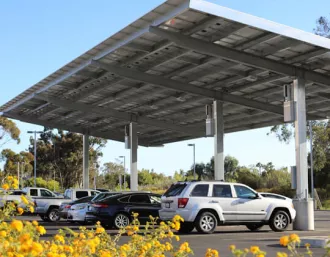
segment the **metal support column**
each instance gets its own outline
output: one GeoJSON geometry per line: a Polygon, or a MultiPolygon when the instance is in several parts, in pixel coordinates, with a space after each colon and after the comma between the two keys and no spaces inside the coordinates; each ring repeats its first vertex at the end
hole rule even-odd
{"type": "Polygon", "coordinates": [[[83,187],[84,189],[88,189],[89,187],[89,135],[84,134],[83,137],[83,187]]]}
{"type": "Polygon", "coordinates": [[[215,148],[214,157],[214,176],[215,180],[224,180],[224,130],[223,109],[223,103],[220,101],[214,101],[213,105],[214,123],[215,132],[214,137],[214,144],[215,148]]]}
{"type": "Polygon", "coordinates": [[[137,150],[138,144],[136,126],[137,128],[137,124],[133,122],[131,122],[130,125],[129,134],[130,132],[130,170],[131,168],[130,175],[130,187],[131,191],[138,191],[138,178],[137,159],[137,150]]]}
{"type": "Polygon", "coordinates": [[[297,180],[297,200],[294,201],[295,208],[297,212],[297,216],[294,225],[294,229],[301,230],[314,230],[314,219],[313,200],[308,198],[308,169],[307,156],[306,121],[306,109],[305,86],[305,80],[299,77],[294,80],[293,86],[295,107],[295,142],[296,158],[297,180]]]}

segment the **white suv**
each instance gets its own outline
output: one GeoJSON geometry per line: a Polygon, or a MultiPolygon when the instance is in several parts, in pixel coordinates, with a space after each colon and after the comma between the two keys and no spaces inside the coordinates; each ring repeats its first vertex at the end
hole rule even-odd
{"type": "Polygon", "coordinates": [[[194,181],[192,182],[179,182],[172,185],[165,193],[162,197],[161,209],[159,212],[160,219],[165,221],[170,220],[176,215],[180,215],[185,221],[181,224],[180,232],[185,233],[189,233],[195,228],[202,233],[212,233],[218,225],[246,225],[248,229],[254,231],[259,229],[264,225],[269,225],[273,231],[282,231],[286,229],[291,222],[295,219],[296,213],[291,202],[270,198],[265,198],[249,187],[243,184],[214,181],[194,181]]]}

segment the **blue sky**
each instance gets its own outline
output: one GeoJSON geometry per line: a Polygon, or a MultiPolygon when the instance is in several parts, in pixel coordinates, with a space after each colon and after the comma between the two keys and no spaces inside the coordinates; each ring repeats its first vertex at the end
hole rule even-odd
{"type": "MultiPolygon", "coordinates": [[[[163,2],[162,0],[129,0],[113,1],[103,0],[93,1],[89,0],[71,1],[58,0],[52,1],[35,0],[33,1],[14,0],[0,2],[0,30],[1,34],[0,47],[0,106],[26,89],[111,35],[163,2]]],[[[330,1],[326,0],[311,1],[307,0],[278,0],[274,1],[254,0],[213,0],[212,2],[234,9],[307,31],[312,32],[317,18],[321,15],[329,15],[330,1]]],[[[278,167],[294,165],[294,143],[287,145],[279,143],[274,136],[267,136],[269,128],[225,134],[225,154],[234,156],[239,160],[241,165],[272,162],[278,167]]],[[[196,162],[207,162],[213,154],[213,139],[207,138],[170,144],[162,148],[147,148],[139,147],[138,157],[139,161],[138,168],[147,168],[170,175],[176,170],[182,169],[186,170],[192,165],[192,149],[187,146],[188,143],[196,143],[196,162]]],[[[128,167],[129,151],[124,149],[124,144],[110,141],[104,151],[102,162],[115,161],[119,155],[126,155],[128,167]]],[[[16,151],[27,150],[29,137],[25,131],[41,128],[34,125],[18,122],[18,125],[22,132],[22,141],[20,145],[12,143],[5,145],[16,151]]]]}

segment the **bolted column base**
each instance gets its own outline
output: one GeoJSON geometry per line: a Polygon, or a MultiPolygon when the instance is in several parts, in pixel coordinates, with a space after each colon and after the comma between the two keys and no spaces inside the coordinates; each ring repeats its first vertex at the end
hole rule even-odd
{"type": "Polygon", "coordinates": [[[313,231],[314,229],[314,203],[313,199],[309,198],[311,199],[294,199],[293,201],[294,207],[296,211],[296,218],[294,222],[293,223],[293,229],[295,230],[308,231],[313,231]]]}

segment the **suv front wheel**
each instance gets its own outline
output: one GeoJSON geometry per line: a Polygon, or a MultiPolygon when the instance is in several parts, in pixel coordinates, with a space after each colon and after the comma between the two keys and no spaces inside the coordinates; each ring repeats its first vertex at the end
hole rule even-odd
{"type": "Polygon", "coordinates": [[[200,214],[199,214],[195,222],[195,225],[198,232],[206,234],[210,234],[214,232],[214,231],[217,226],[217,220],[215,216],[215,215],[210,212],[204,212],[200,214]]]}
{"type": "Polygon", "coordinates": [[[288,227],[290,220],[288,214],[284,211],[276,211],[272,216],[269,223],[270,228],[274,231],[278,232],[283,231],[288,227]]]}

